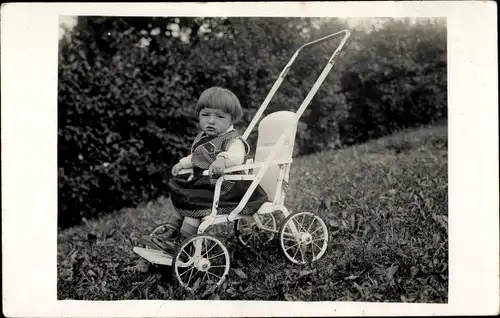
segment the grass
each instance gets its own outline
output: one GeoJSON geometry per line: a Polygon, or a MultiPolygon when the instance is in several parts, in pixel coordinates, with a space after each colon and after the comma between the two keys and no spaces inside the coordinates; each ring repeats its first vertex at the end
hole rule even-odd
{"type": "MultiPolygon", "coordinates": [[[[292,211],[311,211],[321,216],[327,224],[330,236],[329,248],[323,258],[311,266],[302,267],[288,262],[281,252],[278,242],[273,241],[265,247],[257,250],[241,247],[237,243],[231,226],[219,226],[214,234],[225,241],[231,253],[231,269],[228,279],[214,294],[204,295],[202,299],[240,300],[287,300],[446,303],[448,299],[448,225],[447,126],[436,126],[402,132],[358,146],[296,158],[291,169],[287,206],[292,211]]],[[[151,266],[132,251],[141,236],[150,232],[172,208],[168,200],[162,199],[134,209],[127,209],[58,233],[58,299],[102,300],[149,299],[201,299],[201,295],[193,295],[179,288],[168,267],[151,266]]]]}

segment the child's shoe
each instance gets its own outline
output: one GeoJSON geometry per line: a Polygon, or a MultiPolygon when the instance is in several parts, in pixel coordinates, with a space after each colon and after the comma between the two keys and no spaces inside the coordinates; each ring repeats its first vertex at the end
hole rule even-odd
{"type": "Polygon", "coordinates": [[[187,239],[189,237],[181,231],[179,231],[179,234],[175,237],[168,239],[163,242],[163,249],[164,251],[173,255],[178,251],[183,241],[187,239]]]}
{"type": "Polygon", "coordinates": [[[167,224],[163,233],[151,235],[143,236],[140,241],[142,244],[148,247],[155,249],[161,249],[163,250],[165,248],[164,241],[170,239],[175,238],[179,232],[178,229],[168,224],[167,224]]]}
{"type": "Polygon", "coordinates": [[[155,236],[143,236],[139,242],[149,248],[157,250],[164,250],[165,248],[164,241],[159,238],[155,236]]]}

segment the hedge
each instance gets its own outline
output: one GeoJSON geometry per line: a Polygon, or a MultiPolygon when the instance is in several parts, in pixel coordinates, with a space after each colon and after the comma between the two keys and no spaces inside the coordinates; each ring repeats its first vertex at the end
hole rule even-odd
{"type": "MultiPolygon", "coordinates": [[[[80,17],[76,26],[60,43],[59,66],[58,108],[59,226],[68,227],[89,218],[168,195],[167,184],[171,166],[186,153],[198,129],[193,110],[198,96],[205,89],[214,85],[227,87],[237,94],[245,109],[244,119],[235,127],[241,132],[245,129],[281,71],[297,48],[305,42],[345,28],[346,24],[338,19],[262,18],[170,18],[80,17]]],[[[358,143],[404,128],[446,119],[447,113],[446,66],[446,29],[443,21],[425,20],[414,23],[404,20],[393,20],[377,31],[355,30],[332,70],[302,118],[297,136],[296,156],[358,143]]],[[[339,41],[335,41],[305,51],[299,56],[265,114],[280,109],[297,110],[339,41]]],[[[255,133],[249,139],[252,145],[256,137],[255,133]]]]}

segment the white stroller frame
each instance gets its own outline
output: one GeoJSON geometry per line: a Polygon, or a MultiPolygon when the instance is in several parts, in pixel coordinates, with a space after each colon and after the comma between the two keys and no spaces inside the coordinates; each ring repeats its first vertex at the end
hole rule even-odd
{"type": "MultiPolygon", "coordinates": [[[[235,230],[240,243],[247,245],[240,233],[245,225],[252,227],[248,222],[255,222],[255,228],[268,234],[267,242],[273,238],[275,234],[279,234],[281,248],[288,260],[297,264],[304,264],[315,261],[322,257],[326,251],[328,240],[328,231],[323,220],[311,212],[302,212],[290,213],[284,205],[284,194],[283,185],[287,185],[293,151],[297,123],[333,66],[338,55],[348,39],[351,33],[346,29],[305,44],[298,49],[284,68],[241,138],[246,140],[267,107],[300,52],[305,48],[322,42],[344,33],[342,40],[299,108],[295,113],[290,111],[280,111],[269,114],[260,122],[255,158],[256,164],[253,159],[247,160],[246,164],[225,169],[223,175],[217,179],[211,214],[203,218],[198,229],[198,234],[182,242],[178,252],[172,256],[162,251],[134,246],[135,252],[152,263],[161,265],[174,266],[173,272],[182,287],[192,292],[200,286],[200,279],[191,281],[194,270],[203,275],[201,282],[216,277],[216,281],[211,285],[214,289],[222,284],[229,272],[230,263],[229,252],[220,240],[204,233],[210,225],[235,221],[235,230]],[[252,182],[236,208],[230,214],[218,215],[217,211],[222,183],[226,181],[239,181],[248,180],[252,182]],[[259,184],[263,186],[270,200],[266,202],[251,216],[239,215],[259,184]],[[266,140],[276,138],[273,134],[262,134],[267,129],[273,129],[280,125],[285,127],[277,142],[266,140]],[[278,232],[273,212],[281,211],[285,219],[278,232]],[[224,255],[224,265],[213,265],[211,260],[224,255]],[[209,257],[209,252],[218,246],[222,252],[215,256],[209,257]],[[210,272],[210,268],[223,268],[223,273],[219,275],[210,272]],[[303,225],[307,217],[313,218],[306,230],[303,225]],[[314,239],[313,234],[319,231],[324,235],[318,239],[314,239]],[[319,222],[319,227],[309,233],[314,222],[319,222]],[[306,257],[308,245],[312,250],[312,257],[306,257]],[[194,255],[187,250],[190,245],[194,245],[194,255]],[[287,252],[294,247],[297,247],[294,254],[287,252]],[[319,247],[315,242],[320,240],[324,243],[319,247]],[[286,245],[290,241],[297,244],[291,246],[286,245]],[[245,172],[245,174],[230,174],[234,172],[245,172]],[[314,246],[320,251],[315,255],[314,246]],[[210,240],[213,244],[209,250],[208,246],[210,240]],[[187,269],[182,274],[179,269],[187,269]],[[205,245],[205,253],[201,253],[205,245]],[[262,221],[266,216],[268,221],[262,221]],[[297,257],[300,249],[300,259],[297,257]],[[306,252],[301,248],[305,246],[306,252]]],[[[179,174],[191,173],[193,169],[184,169],[179,174]]],[[[152,231],[151,235],[155,235],[165,224],[152,231]]],[[[203,175],[209,175],[206,170],[203,175]]]]}

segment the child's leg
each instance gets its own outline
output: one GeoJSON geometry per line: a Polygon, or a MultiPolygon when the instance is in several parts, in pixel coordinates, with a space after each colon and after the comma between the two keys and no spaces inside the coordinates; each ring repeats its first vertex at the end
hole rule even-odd
{"type": "Polygon", "coordinates": [[[180,229],[180,234],[186,238],[197,233],[201,220],[197,218],[186,217],[185,216],[180,229]]]}
{"type": "Polygon", "coordinates": [[[183,223],[184,219],[185,218],[181,215],[174,209],[170,214],[167,220],[167,223],[173,226],[174,228],[179,229],[180,229],[183,223]]]}
{"type": "Polygon", "coordinates": [[[196,234],[201,221],[200,219],[193,218],[189,217],[185,217],[180,228],[179,234],[175,237],[165,240],[162,244],[162,249],[173,256],[177,251],[181,243],[192,235],[196,234]]]}

